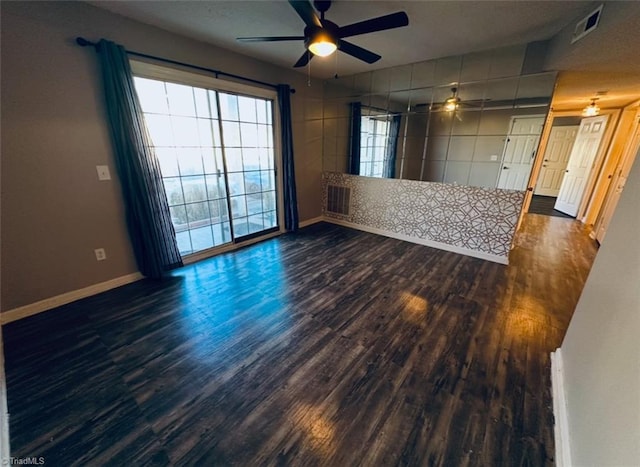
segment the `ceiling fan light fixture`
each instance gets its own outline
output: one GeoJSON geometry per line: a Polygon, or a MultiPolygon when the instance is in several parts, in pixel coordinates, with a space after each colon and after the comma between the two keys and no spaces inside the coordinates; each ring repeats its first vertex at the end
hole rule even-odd
{"type": "Polygon", "coordinates": [[[324,57],[329,56],[337,50],[337,45],[335,40],[330,35],[323,31],[321,31],[314,35],[308,45],[308,50],[312,53],[317,56],[324,57]]]}
{"type": "Polygon", "coordinates": [[[330,55],[336,51],[338,47],[334,43],[326,41],[319,42],[315,42],[310,44],[308,48],[313,54],[321,57],[325,57],[330,55]]]}
{"type": "Polygon", "coordinates": [[[583,110],[582,115],[586,117],[590,117],[599,115],[600,111],[600,109],[596,102],[596,98],[592,99],[590,104],[586,106],[583,110]]]}
{"type": "Polygon", "coordinates": [[[451,89],[453,93],[453,95],[447,99],[445,101],[443,106],[444,110],[448,112],[452,112],[458,109],[460,100],[457,96],[457,87],[456,89],[455,87],[451,89]]]}
{"type": "Polygon", "coordinates": [[[456,98],[450,98],[445,101],[444,108],[445,111],[451,112],[455,111],[458,107],[458,103],[456,98]]]}

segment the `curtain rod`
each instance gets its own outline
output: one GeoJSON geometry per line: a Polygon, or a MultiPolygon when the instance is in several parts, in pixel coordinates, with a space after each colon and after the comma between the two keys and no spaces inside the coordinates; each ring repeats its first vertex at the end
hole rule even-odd
{"type": "MultiPolygon", "coordinates": [[[[199,66],[164,58],[132,51],[125,51],[129,55],[151,59],[157,61],[190,68],[211,73],[213,73],[217,79],[219,75],[233,78],[276,89],[277,85],[229,73],[209,68],[199,66]]],[[[75,41],[79,45],[83,47],[89,46],[97,48],[98,44],[81,37],[77,37],[75,41]]],[[[291,88],[290,93],[296,93],[295,89],[291,88]]]]}

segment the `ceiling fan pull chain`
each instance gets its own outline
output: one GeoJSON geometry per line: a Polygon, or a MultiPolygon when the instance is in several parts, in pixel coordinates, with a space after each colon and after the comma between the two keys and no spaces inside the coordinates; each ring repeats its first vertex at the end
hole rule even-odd
{"type": "Polygon", "coordinates": [[[307,83],[308,87],[311,87],[311,69],[310,71],[311,64],[310,53],[307,49],[308,63],[307,62],[308,75],[308,79],[307,83]]]}

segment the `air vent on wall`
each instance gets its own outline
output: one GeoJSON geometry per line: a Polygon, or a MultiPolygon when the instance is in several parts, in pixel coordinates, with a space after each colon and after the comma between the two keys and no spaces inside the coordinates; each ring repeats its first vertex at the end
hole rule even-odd
{"type": "Polygon", "coordinates": [[[601,5],[593,11],[583,19],[577,24],[572,37],[571,43],[574,43],[582,38],[597,28],[603,7],[603,5],[601,5]]]}
{"type": "Polygon", "coordinates": [[[328,185],[327,190],[327,202],[326,211],[332,213],[347,216],[350,212],[350,200],[351,188],[343,186],[328,185]]]}

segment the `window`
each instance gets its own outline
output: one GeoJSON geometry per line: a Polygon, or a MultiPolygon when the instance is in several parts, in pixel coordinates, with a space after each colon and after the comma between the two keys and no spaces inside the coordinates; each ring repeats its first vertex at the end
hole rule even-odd
{"type": "Polygon", "coordinates": [[[273,99],[241,94],[213,88],[173,82],[166,79],[136,76],[134,80],[151,138],[159,163],[181,254],[187,255],[276,229],[278,225],[273,128],[273,99]]]}
{"type": "MultiPolygon", "coordinates": [[[[363,176],[376,177],[384,177],[386,159],[388,154],[390,122],[386,116],[367,116],[363,115],[361,119],[360,168],[359,174],[363,176]]],[[[368,110],[363,108],[363,114],[368,110]]]]}

